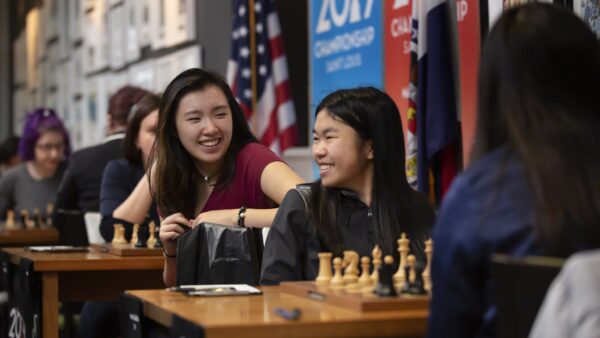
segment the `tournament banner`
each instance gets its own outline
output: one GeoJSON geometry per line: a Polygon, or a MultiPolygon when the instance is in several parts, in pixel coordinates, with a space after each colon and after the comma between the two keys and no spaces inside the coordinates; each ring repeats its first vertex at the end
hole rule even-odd
{"type": "Polygon", "coordinates": [[[412,25],[411,20],[411,10],[413,0],[385,0],[384,28],[385,36],[384,59],[385,70],[384,81],[384,86],[385,90],[392,98],[400,110],[402,121],[402,125],[406,130],[407,124],[407,118],[410,70],[411,29],[412,25]]]}
{"type": "Polygon", "coordinates": [[[309,48],[311,73],[311,104],[312,110],[328,94],[337,89],[368,85],[383,88],[383,59],[382,4],[381,0],[310,0],[310,44],[309,48]]]}
{"type": "Polygon", "coordinates": [[[462,130],[463,162],[465,166],[468,164],[472,147],[474,142],[477,114],[477,83],[481,44],[479,0],[456,0],[456,7],[458,38],[458,42],[460,77],[461,126],[462,130]]]}

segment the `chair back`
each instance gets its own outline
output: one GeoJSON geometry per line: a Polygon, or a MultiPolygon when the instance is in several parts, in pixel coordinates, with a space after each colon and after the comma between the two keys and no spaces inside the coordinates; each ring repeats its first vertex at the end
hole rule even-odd
{"type": "Polygon", "coordinates": [[[53,215],[52,223],[54,227],[56,227],[59,233],[59,244],[63,245],[82,246],[86,246],[89,244],[86,230],[86,226],[83,213],[78,210],[73,210],[57,209],[53,215]]]}
{"type": "Polygon", "coordinates": [[[85,212],[84,217],[85,223],[87,236],[89,243],[104,243],[105,241],[100,232],[101,214],[98,212],[85,212]]]}
{"type": "Polygon", "coordinates": [[[513,338],[528,337],[531,328],[548,289],[553,280],[558,274],[564,263],[563,259],[548,257],[534,257],[534,256],[518,258],[497,254],[492,257],[491,272],[494,284],[495,303],[497,307],[496,322],[496,336],[513,338]]]}
{"type": "Polygon", "coordinates": [[[196,284],[243,284],[258,285],[261,266],[263,243],[260,229],[246,228],[237,228],[211,223],[202,223],[192,230],[188,231],[178,239],[177,254],[177,285],[196,284]]]}

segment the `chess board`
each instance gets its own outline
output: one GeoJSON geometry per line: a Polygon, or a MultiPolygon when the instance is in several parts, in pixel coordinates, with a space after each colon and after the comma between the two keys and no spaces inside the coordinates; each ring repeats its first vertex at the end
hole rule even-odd
{"type": "Polygon", "coordinates": [[[334,289],[328,286],[317,285],[314,281],[300,281],[296,282],[283,282],[280,284],[282,292],[302,297],[320,301],[329,304],[342,307],[356,311],[364,312],[385,311],[420,310],[427,310],[429,307],[429,296],[418,296],[401,294],[395,297],[382,297],[372,294],[350,293],[343,289],[334,289]]]}
{"type": "Polygon", "coordinates": [[[137,248],[132,244],[119,244],[106,243],[102,244],[90,244],[90,247],[98,251],[115,255],[122,256],[159,256],[163,254],[163,248],[137,248]]]}

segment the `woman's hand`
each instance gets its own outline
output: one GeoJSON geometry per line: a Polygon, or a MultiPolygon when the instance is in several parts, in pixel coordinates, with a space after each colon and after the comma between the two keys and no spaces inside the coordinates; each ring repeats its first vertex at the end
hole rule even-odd
{"type": "Polygon", "coordinates": [[[224,210],[216,210],[204,212],[199,214],[195,219],[193,224],[195,225],[199,224],[203,222],[207,222],[220,224],[228,226],[237,227],[237,220],[239,209],[226,209],[224,210]]]}
{"type": "Polygon", "coordinates": [[[176,255],[177,243],[177,238],[182,234],[188,230],[192,228],[193,220],[188,220],[182,213],[178,213],[170,215],[161,221],[159,236],[163,244],[164,249],[167,255],[173,256],[176,255]]]}

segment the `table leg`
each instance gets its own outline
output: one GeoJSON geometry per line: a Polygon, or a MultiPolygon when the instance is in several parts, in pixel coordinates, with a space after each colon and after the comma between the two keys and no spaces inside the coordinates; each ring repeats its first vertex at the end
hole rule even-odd
{"type": "Polygon", "coordinates": [[[58,337],[58,272],[42,272],[42,316],[43,338],[53,338],[58,337]]]}

